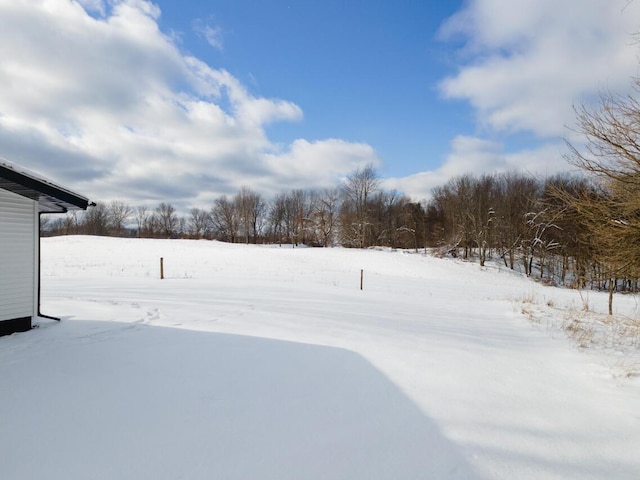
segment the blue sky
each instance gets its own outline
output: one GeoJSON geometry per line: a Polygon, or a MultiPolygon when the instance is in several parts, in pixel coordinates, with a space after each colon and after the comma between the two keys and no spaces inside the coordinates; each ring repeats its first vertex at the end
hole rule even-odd
{"type": "Polygon", "coordinates": [[[257,1],[181,2],[157,1],[163,12],[161,24],[166,31],[175,31],[186,49],[213,66],[227,69],[253,91],[267,97],[283,98],[294,102],[304,110],[304,119],[299,122],[272,125],[267,130],[272,140],[288,143],[299,137],[315,140],[337,138],[371,144],[382,159],[381,172],[393,175],[407,175],[443,160],[448,148],[447,139],[462,131],[473,130],[473,120],[466,105],[444,100],[437,90],[438,81],[455,68],[452,57],[454,53],[445,42],[437,40],[437,32],[443,20],[454,13],[462,2],[386,1],[257,1]],[[215,32],[220,46],[209,45],[201,30],[208,27],[215,32]]]}
{"type": "Polygon", "coordinates": [[[372,162],[381,174],[385,188],[398,190],[419,201],[453,176],[517,170],[543,176],[571,168],[563,158],[565,136],[578,144],[581,139],[570,130],[574,120],[573,106],[592,102],[602,90],[629,93],[632,77],[638,75],[638,48],[632,37],[640,25],[640,3],[621,0],[475,0],[436,2],[412,0],[287,1],[245,0],[0,0],[0,156],[55,179],[97,200],[123,199],[134,205],[170,202],[183,210],[194,206],[208,208],[216,197],[248,186],[268,197],[291,188],[323,188],[337,185],[353,169],[372,162]]]}

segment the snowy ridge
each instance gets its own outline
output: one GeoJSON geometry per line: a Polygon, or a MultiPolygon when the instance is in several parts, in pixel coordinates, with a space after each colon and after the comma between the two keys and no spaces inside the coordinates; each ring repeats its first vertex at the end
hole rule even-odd
{"type": "MultiPolygon", "coordinates": [[[[607,364],[617,352],[601,349],[581,349],[553,324],[581,304],[578,292],[542,286],[507,270],[401,252],[247,246],[204,241],[177,241],[74,237],[42,239],[43,312],[63,317],[60,323],[43,322],[37,330],[0,339],[0,424],[3,430],[0,478],[38,479],[42,478],[267,479],[636,479],[640,472],[637,447],[640,443],[640,384],[637,378],[615,377],[607,364]],[[164,257],[166,280],[159,280],[159,257],[164,257]],[[364,269],[364,291],[359,290],[360,269],[364,269]]],[[[638,318],[633,296],[616,300],[619,313],[638,318]]],[[[592,311],[606,310],[606,296],[592,293],[589,299],[592,311]]]]}

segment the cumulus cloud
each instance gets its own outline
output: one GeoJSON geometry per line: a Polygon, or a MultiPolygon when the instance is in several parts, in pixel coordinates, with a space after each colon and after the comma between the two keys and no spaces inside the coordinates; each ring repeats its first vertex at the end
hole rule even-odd
{"type": "Polygon", "coordinates": [[[626,91],[630,83],[630,78],[638,73],[637,45],[632,36],[639,28],[640,3],[626,0],[525,0],[470,0],[463,9],[445,22],[440,33],[443,39],[462,39],[463,47],[458,53],[462,62],[457,74],[443,80],[439,87],[446,97],[467,100],[475,109],[480,123],[489,128],[505,132],[531,132],[541,138],[566,135],[565,126],[572,124],[574,117],[572,105],[586,102],[601,90],[626,91]]]}
{"type": "Polygon", "coordinates": [[[315,185],[319,187],[326,187],[335,186],[336,180],[355,170],[368,164],[379,167],[380,163],[373,148],[367,144],[347,142],[339,139],[330,139],[312,142],[302,139],[298,139],[292,143],[286,151],[273,154],[265,154],[265,162],[270,171],[274,173],[280,184],[291,185],[295,188],[304,188],[309,185],[315,185]],[[322,168],[317,167],[322,164],[322,168]]]}
{"type": "Polygon", "coordinates": [[[444,185],[447,181],[454,177],[465,174],[479,175],[516,171],[538,177],[544,178],[568,169],[568,165],[563,159],[564,144],[560,142],[549,142],[532,149],[519,151],[515,153],[506,152],[502,143],[479,138],[459,135],[451,141],[451,150],[444,163],[436,169],[417,173],[406,177],[385,179],[384,183],[385,187],[403,192],[416,201],[420,201],[429,198],[433,188],[444,185]]]}
{"type": "Polygon", "coordinates": [[[272,144],[264,129],[272,122],[301,120],[302,109],[290,101],[254,96],[238,79],[223,69],[215,69],[198,59],[184,54],[174,40],[159,29],[160,8],[146,0],[81,0],[0,0],[0,156],[47,175],[97,200],[123,199],[135,204],[171,201],[176,205],[208,207],[219,194],[235,192],[243,184],[273,192],[292,185],[311,186],[337,180],[359,162],[376,161],[375,152],[368,146],[333,140],[310,143],[302,139],[284,147],[272,144]],[[314,175],[328,168],[329,173],[314,175]],[[89,10],[103,14],[92,16],[89,10]]]}
{"type": "Polygon", "coordinates": [[[443,80],[438,87],[446,98],[467,101],[473,107],[478,123],[478,132],[472,136],[459,135],[452,140],[450,153],[440,167],[401,178],[390,178],[385,183],[387,187],[401,190],[417,200],[428,198],[433,188],[444,184],[452,177],[466,173],[477,174],[511,171],[526,172],[542,178],[559,172],[573,169],[562,159],[566,149],[562,138],[568,138],[575,143],[583,139],[570,130],[575,121],[574,105],[589,104],[603,91],[625,93],[629,91],[632,77],[638,75],[638,46],[633,36],[639,29],[640,3],[625,0],[485,0],[469,0],[461,10],[444,22],[439,32],[440,38],[456,46],[454,61],[458,64],[457,72],[443,80]],[[507,150],[505,143],[511,134],[522,132],[532,135],[538,142],[526,150],[507,150]],[[499,141],[481,138],[483,134],[504,139],[499,141]]]}

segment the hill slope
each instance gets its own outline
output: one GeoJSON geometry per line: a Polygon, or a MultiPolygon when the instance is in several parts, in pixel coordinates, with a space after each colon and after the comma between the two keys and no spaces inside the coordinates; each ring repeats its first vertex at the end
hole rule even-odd
{"type": "MultiPolygon", "coordinates": [[[[635,379],[615,379],[608,364],[613,354],[581,351],[552,326],[562,322],[562,307],[576,307],[581,300],[576,292],[543,287],[504,269],[481,270],[475,265],[400,252],[242,246],[203,241],[132,240],[86,237],[46,238],[42,242],[43,312],[63,317],[62,323],[43,320],[36,331],[0,338],[0,427],[0,478],[135,479],[438,479],[447,478],[558,479],[637,478],[640,474],[640,386],[635,379]],[[534,308],[545,322],[532,325],[522,311],[534,308]],[[159,280],[159,258],[164,257],[166,279],[159,280]],[[364,290],[359,290],[360,270],[364,269],[364,290]]],[[[618,308],[636,316],[632,297],[618,301],[618,308]]]]}

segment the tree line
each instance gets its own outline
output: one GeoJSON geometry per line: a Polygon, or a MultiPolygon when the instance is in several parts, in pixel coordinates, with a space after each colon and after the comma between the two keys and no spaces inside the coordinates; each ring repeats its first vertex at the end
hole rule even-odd
{"type": "MultiPolygon", "coordinates": [[[[157,238],[215,239],[226,242],[286,244],[328,247],[338,245],[357,248],[375,246],[419,250],[433,247],[440,253],[477,261],[483,266],[488,259],[499,259],[507,268],[518,269],[545,281],[569,286],[602,288],[605,282],[602,276],[603,264],[592,238],[593,227],[581,220],[579,209],[567,198],[599,197],[603,192],[589,178],[560,175],[544,180],[516,172],[476,176],[468,174],[455,177],[442,186],[435,188],[429,201],[418,203],[397,192],[382,190],[377,172],[371,165],[353,171],[340,187],[317,190],[293,190],[279,194],[269,201],[246,186],[232,196],[221,195],[208,210],[193,208],[185,215],[180,215],[170,203],[161,203],[153,209],[144,206],[132,207],[121,201],[100,204],[84,212],[55,217],[42,225],[44,235],[75,234],[129,236],[157,238]]],[[[634,281],[626,287],[636,288],[634,281]]]]}
{"type": "Polygon", "coordinates": [[[477,257],[482,266],[488,257],[497,256],[511,269],[518,260],[527,275],[536,275],[550,283],[609,290],[609,314],[612,314],[613,293],[619,291],[637,292],[640,270],[640,79],[635,79],[631,93],[627,95],[602,94],[597,108],[592,110],[585,107],[576,108],[578,131],[585,138],[585,144],[576,146],[567,141],[568,153],[566,159],[581,170],[582,176],[560,175],[541,181],[516,174],[473,176],[461,176],[434,190],[432,199],[426,207],[427,223],[435,241],[447,246],[451,253],[477,257]]]}
{"type": "Polygon", "coordinates": [[[521,270],[546,282],[579,288],[609,289],[611,303],[614,291],[637,291],[640,274],[640,104],[640,83],[636,80],[633,93],[626,96],[602,95],[598,109],[576,108],[579,129],[586,141],[584,149],[568,144],[567,159],[583,172],[578,176],[562,174],[543,180],[516,172],[481,175],[461,175],[434,189],[430,200],[418,203],[397,192],[384,190],[378,174],[372,164],[356,169],[338,186],[321,190],[302,189],[283,192],[268,200],[248,187],[242,187],[235,195],[218,197],[207,211],[195,207],[186,215],[179,215],[170,203],[160,203],[156,208],[132,207],[121,201],[97,205],[85,212],[42,222],[44,234],[82,234],[172,238],[216,239],[228,242],[291,244],[328,247],[336,245],[358,248],[377,246],[408,249],[435,248],[439,253],[477,260],[483,267],[488,259],[498,259],[508,268],[521,270]]]}
{"type": "Polygon", "coordinates": [[[328,247],[337,245],[362,248],[380,244],[397,248],[419,248],[425,246],[424,211],[422,205],[396,192],[382,189],[378,173],[372,165],[366,165],[353,171],[340,186],[322,189],[296,189],[280,193],[270,200],[246,186],[231,196],[223,195],[215,199],[209,209],[193,208],[186,214],[179,214],[171,203],[162,202],[154,208],[143,206],[134,207],[122,201],[100,202],[85,212],[72,212],[63,217],[43,218],[41,227],[44,235],[86,234],[91,235],[133,236],[144,238],[172,238],[213,239],[236,243],[271,243],[328,247]]]}
{"type": "Polygon", "coordinates": [[[498,259],[508,268],[518,268],[528,275],[534,275],[547,282],[581,287],[596,277],[588,274],[595,265],[588,227],[579,220],[577,211],[568,200],[559,196],[558,192],[581,194],[585,192],[597,192],[595,186],[588,178],[561,174],[544,180],[518,173],[506,173],[477,176],[463,175],[452,179],[443,186],[434,189],[432,199],[427,203],[425,212],[429,235],[428,244],[440,247],[441,252],[469,259],[476,259],[482,267],[488,259],[498,259]]]}

